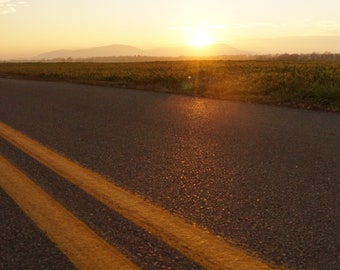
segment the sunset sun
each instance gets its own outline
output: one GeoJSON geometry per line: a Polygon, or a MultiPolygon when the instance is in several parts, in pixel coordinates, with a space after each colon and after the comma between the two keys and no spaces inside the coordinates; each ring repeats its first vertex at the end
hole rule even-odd
{"type": "Polygon", "coordinates": [[[194,47],[203,47],[213,43],[213,40],[211,36],[207,30],[203,29],[198,29],[190,33],[188,41],[188,44],[194,47]]]}

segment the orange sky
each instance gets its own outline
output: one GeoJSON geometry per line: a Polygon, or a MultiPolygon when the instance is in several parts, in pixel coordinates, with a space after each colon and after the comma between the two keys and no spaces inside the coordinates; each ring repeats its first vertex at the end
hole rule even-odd
{"type": "MultiPolygon", "coordinates": [[[[119,0],[115,1],[107,0],[27,0],[23,1],[9,0],[0,0],[0,59],[31,56],[44,52],[60,49],[68,49],[83,48],[113,44],[127,44],[145,49],[164,46],[177,46],[186,44],[197,45],[202,45],[213,42],[227,44],[249,50],[253,46],[251,42],[260,38],[274,38],[290,36],[340,36],[340,0],[312,0],[308,1],[296,0],[211,0],[207,1],[191,0],[182,1],[174,0],[170,1],[148,0],[119,0]]],[[[288,48],[295,44],[280,44],[288,48]]]]}

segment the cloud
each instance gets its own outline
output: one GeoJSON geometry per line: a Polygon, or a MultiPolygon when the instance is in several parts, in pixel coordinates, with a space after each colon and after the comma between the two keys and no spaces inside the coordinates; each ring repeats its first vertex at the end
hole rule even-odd
{"type": "Polygon", "coordinates": [[[12,13],[16,11],[13,4],[11,0],[0,0],[0,14],[3,14],[1,15],[12,13]]]}
{"type": "Polygon", "coordinates": [[[21,1],[17,2],[12,0],[0,0],[0,15],[3,15],[16,12],[16,7],[19,6],[28,6],[28,3],[25,1],[21,1]]]}
{"type": "Polygon", "coordinates": [[[25,1],[21,1],[19,2],[18,3],[18,4],[24,6],[28,6],[28,3],[25,1]]]}

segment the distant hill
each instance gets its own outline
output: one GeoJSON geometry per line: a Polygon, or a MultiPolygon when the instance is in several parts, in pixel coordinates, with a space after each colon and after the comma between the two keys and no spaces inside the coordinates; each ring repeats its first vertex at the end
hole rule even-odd
{"type": "Polygon", "coordinates": [[[240,55],[249,54],[245,51],[243,51],[227,45],[225,44],[213,44],[208,46],[200,47],[184,46],[180,47],[158,48],[144,51],[144,55],[149,56],[179,57],[184,56],[188,57],[195,56],[210,56],[233,55],[240,55]]]}
{"type": "Polygon", "coordinates": [[[33,59],[38,60],[44,60],[62,58],[72,58],[79,59],[84,58],[107,57],[136,56],[167,57],[178,57],[185,56],[189,57],[196,56],[207,56],[230,55],[239,55],[246,54],[246,52],[237,49],[229,46],[225,44],[215,44],[201,48],[197,48],[189,46],[175,47],[163,48],[159,48],[147,50],[143,50],[135,47],[126,45],[115,44],[113,45],[77,50],[61,50],[49,52],[38,55],[33,59]]]}
{"type": "Polygon", "coordinates": [[[113,45],[90,48],[86,49],[74,50],[61,50],[44,53],[36,56],[34,59],[46,59],[67,58],[85,58],[98,57],[121,56],[131,56],[138,55],[142,54],[142,50],[135,47],[126,45],[115,44],[113,45]]]}

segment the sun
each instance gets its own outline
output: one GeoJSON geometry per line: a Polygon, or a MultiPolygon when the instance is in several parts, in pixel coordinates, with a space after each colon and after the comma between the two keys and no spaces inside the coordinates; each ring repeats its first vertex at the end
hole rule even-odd
{"type": "Polygon", "coordinates": [[[191,32],[188,40],[188,44],[194,47],[203,47],[213,43],[213,40],[209,32],[205,29],[197,29],[191,32]]]}

